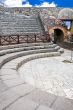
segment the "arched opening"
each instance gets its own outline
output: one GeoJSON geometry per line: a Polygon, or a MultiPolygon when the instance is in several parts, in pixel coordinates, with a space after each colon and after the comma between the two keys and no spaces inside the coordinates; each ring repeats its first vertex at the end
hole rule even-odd
{"type": "Polygon", "coordinates": [[[63,42],[64,38],[64,34],[62,30],[57,28],[58,29],[54,29],[54,43],[63,42]]]}

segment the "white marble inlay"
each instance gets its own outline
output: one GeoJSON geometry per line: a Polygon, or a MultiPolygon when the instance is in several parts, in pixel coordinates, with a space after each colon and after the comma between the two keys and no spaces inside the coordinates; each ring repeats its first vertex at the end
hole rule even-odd
{"type": "Polygon", "coordinates": [[[58,56],[60,57],[54,57],[42,58],[30,61],[26,63],[22,66],[21,67],[19,70],[20,75],[22,79],[23,80],[28,83],[35,86],[36,87],[37,87],[47,92],[49,92],[56,95],[60,96],[64,96],[70,98],[72,98],[73,100],[73,63],[67,63],[61,62],[65,59],[64,58],[63,56],[58,56]]]}

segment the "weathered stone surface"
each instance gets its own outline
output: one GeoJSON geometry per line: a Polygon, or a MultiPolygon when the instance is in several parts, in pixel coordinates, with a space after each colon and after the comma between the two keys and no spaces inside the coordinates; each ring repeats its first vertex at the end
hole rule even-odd
{"type": "MultiPolygon", "coordinates": [[[[48,92],[48,93],[43,90],[43,91],[31,85],[26,83],[25,80],[23,80],[21,79],[17,70],[17,66],[22,62],[24,61],[22,60],[26,60],[28,61],[33,59],[47,56],[47,58],[50,54],[50,56],[59,55],[59,52],[45,53],[46,52],[42,53],[41,53],[38,49],[36,52],[32,51],[30,52],[28,51],[26,55],[26,52],[22,52],[10,53],[0,57],[0,59],[1,63],[4,59],[6,61],[2,62],[6,64],[2,66],[0,73],[0,110],[21,110],[19,109],[26,110],[73,110],[73,100],[71,99],[67,99],[63,97],[55,96],[55,95],[48,92]],[[39,52],[37,55],[38,50],[39,52]],[[19,56],[24,56],[22,57],[19,56]],[[19,57],[21,58],[18,58],[19,57]],[[17,59],[14,59],[15,58],[17,59]]],[[[70,57],[70,52],[65,53],[61,55],[63,56],[55,57],[55,58],[57,61],[60,57],[60,62],[64,60],[65,59],[71,58],[70,57]]],[[[44,87],[47,89],[46,83],[43,83],[44,87]]],[[[73,95],[68,92],[67,95],[73,95]]],[[[54,47],[51,48],[54,48],[57,46],[55,44],[54,47]]],[[[50,87],[50,84],[48,83],[49,86],[47,87],[50,87]]],[[[70,77],[71,77],[70,73],[69,76],[70,77]]],[[[71,63],[70,66],[71,64],[73,68],[73,66],[71,63]]],[[[28,66],[27,69],[29,70],[28,66]]],[[[63,83],[59,84],[62,85],[62,84],[63,83]]],[[[31,76],[30,74],[29,76],[31,76]]],[[[69,64],[68,65],[69,67],[69,64]]],[[[46,72],[45,73],[46,75],[46,72]]],[[[69,86],[70,88],[70,85],[69,86]]]]}
{"type": "Polygon", "coordinates": [[[8,106],[7,110],[36,110],[36,108],[38,105],[38,104],[31,100],[27,98],[22,97],[20,98],[13,104],[9,107],[8,106]]]}
{"type": "Polygon", "coordinates": [[[6,75],[4,75],[0,76],[3,81],[8,80],[10,80],[18,78],[17,74],[13,74],[12,72],[11,70],[11,72],[12,74],[6,75]]]}
{"type": "Polygon", "coordinates": [[[34,48],[33,50],[29,49],[29,51],[20,51],[20,49],[17,53],[16,51],[18,50],[14,51],[13,49],[13,54],[10,50],[8,55],[6,52],[6,55],[1,56],[0,59],[0,69],[1,67],[1,66],[5,64],[6,62],[11,61],[11,60],[25,55],[25,56],[28,55],[32,54],[41,53],[54,52],[58,51],[58,49],[55,49],[55,45],[54,47],[49,46],[51,47],[48,46],[48,48],[45,47],[42,49],[43,48],[37,49],[34,48]],[[14,52],[15,52],[15,53],[14,54],[14,52]]]}
{"type": "Polygon", "coordinates": [[[0,50],[12,49],[17,48],[27,47],[36,46],[42,46],[45,45],[43,46],[48,45],[52,45],[50,46],[54,45],[57,46],[51,42],[48,43],[25,43],[12,45],[0,46],[0,50]]]}
{"type": "Polygon", "coordinates": [[[22,84],[25,82],[23,81],[18,77],[14,78],[16,79],[6,80],[4,80],[4,83],[9,87],[11,87],[22,84]]]}
{"type": "Polygon", "coordinates": [[[58,97],[54,104],[52,106],[53,109],[58,110],[73,110],[73,100],[67,99],[63,97],[58,97]]]}
{"type": "Polygon", "coordinates": [[[40,105],[37,110],[53,110],[53,109],[46,106],[41,105],[43,106],[40,105]]]}
{"type": "Polygon", "coordinates": [[[46,92],[42,91],[38,89],[34,89],[36,90],[32,91],[32,93],[31,93],[27,96],[30,100],[31,99],[35,102],[42,105],[47,106],[49,107],[49,105],[50,107],[52,103],[56,100],[56,96],[51,94],[49,94],[46,92]]]}
{"type": "Polygon", "coordinates": [[[20,96],[25,96],[29,94],[33,91],[35,90],[34,86],[30,85],[26,83],[22,83],[24,84],[21,84],[17,86],[11,88],[10,90],[11,90],[20,96]]]}
{"type": "MultiPolygon", "coordinates": [[[[30,60],[28,58],[27,64],[26,62],[21,63],[20,67],[23,63],[25,64],[19,69],[20,76],[22,79],[23,80],[27,83],[34,85],[34,86],[43,90],[59,96],[65,96],[63,97],[73,98],[73,88],[72,90],[73,84],[72,86],[73,82],[72,78],[73,74],[72,75],[73,71],[73,64],[68,64],[63,62],[64,58],[64,57],[60,56],[51,58],[49,57],[43,58],[40,57],[41,59],[32,60],[32,56],[30,60]],[[66,70],[68,71],[65,71],[66,70]]],[[[37,56],[36,54],[36,58],[38,58],[37,56]]],[[[35,59],[34,55],[33,58],[35,59]]],[[[46,53],[44,56],[45,57],[46,53]]]]}
{"type": "Polygon", "coordinates": [[[11,103],[15,102],[16,98],[17,100],[19,96],[12,91],[11,90],[7,90],[7,91],[1,93],[0,96],[0,110],[5,109],[3,108],[7,108],[7,105],[8,107],[11,103]]]}
{"type": "Polygon", "coordinates": [[[56,48],[56,50],[60,49],[55,47],[57,46],[53,44],[54,45],[51,45],[47,44],[49,45],[45,44],[47,45],[42,44],[44,45],[39,46],[41,45],[37,46],[34,46],[22,47],[9,49],[8,48],[4,50],[1,50],[0,52],[0,56],[12,53],[16,52],[27,51],[31,50],[44,49],[49,49],[47,50],[54,48],[56,48]]]}
{"type": "MultiPolygon", "coordinates": [[[[4,84],[4,82],[2,80],[0,80],[0,95],[2,92],[9,88],[6,86],[6,84],[4,84]]],[[[0,78],[1,79],[1,78],[0,78]]]]}
{"type": "Polygon", "coordinates": [[[61,47],[58,51],[58,52],[63,53],[64,53],[64,49],[62,48],[61,47]]]}
{"type": "Polygon", "coordinates": [[[43,33],[43,32],[40,21],[39,21],[38,17],[32,17],[34,16],[30,17],[32,16],[28,17],[26,17],[23,13],[22,15],[18,14],[9,14],[11,13],[7,14],[8,13],[3,13],[3,15],[1,15],[0,21],[1,35],[12,35],[10,34],[14,35],[18,35],[22,34],[23,35],[29,33],[27,34],[31,34],[34,33],[32,34],[37,33],[43,33]]]}

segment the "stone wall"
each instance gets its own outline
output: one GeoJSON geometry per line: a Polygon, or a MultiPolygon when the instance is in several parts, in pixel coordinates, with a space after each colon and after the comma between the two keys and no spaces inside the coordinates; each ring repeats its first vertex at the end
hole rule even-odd
{"type": "MultiPolygon", "coordinates": [[[[68,16],[69,19],[71,17],[67,15],[72,15],[71,14],[73,9],[72,9],[67,8],[67,10],[63,8],[55,8],[57,7],[53,8],[55,7],[41,8],[43,7],[39,8],[30,7],[32,8],[25,7],[27,8],[22,7],[12,8],[2,7],[1,5],[0,10],[0,14],[9,14],[9,13],[13,15],[14,14],[22,14],[28,16],[33,16],[31,15],[35,16],[39,16],[37,15],[39,14],[44,28],[46,32],[48,32],[50,27],[52,27],[56,26],[55,20],[58,19],[58,18],[60,14],[60,13],[64,15],[65,12],[65,17],[66,20],[68,16]],[[70,12],[70,14],[68,13],[70,12]],[[69,10],[69,12],[68,11],[69,10]],[[70,11],[71,10],[71,12],[70,11]],[[66,13],[67,12],[67,14],[66,13]]],[[[73,35],[73,21],[72,24],[71,32],[73,35]]]]}
{"type": "Polygon", "coordinates": [[[0,5],[0,10],[2,10],[2,12],[16,13],[22,13],[27,14],[25,13],[30,14],[34,14],[44,12],[46,9],[49,15],[57,17],[57,16],[59,12],[62,8],[48,8],[50,7],[46,8],[35,8],[31,7],[33,8],[25,7],[26,8],[23,7],[13,8],[1,7],[0,5]]]}

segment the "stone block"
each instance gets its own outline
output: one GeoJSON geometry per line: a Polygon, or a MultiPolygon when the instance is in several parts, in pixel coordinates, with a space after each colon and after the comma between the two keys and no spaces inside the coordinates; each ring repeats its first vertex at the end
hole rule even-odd
{"type": "Polygon", "coordinates": [[[52,106],[53,109],[58,110],[73,110],[73,100],[72,99],[68,99],[63,97],[58,97],[52,106]]]}

